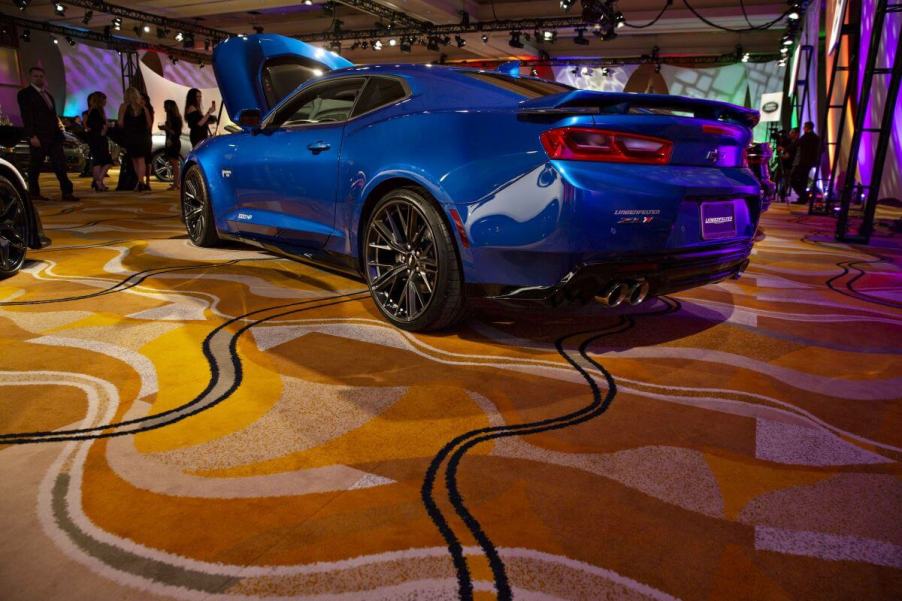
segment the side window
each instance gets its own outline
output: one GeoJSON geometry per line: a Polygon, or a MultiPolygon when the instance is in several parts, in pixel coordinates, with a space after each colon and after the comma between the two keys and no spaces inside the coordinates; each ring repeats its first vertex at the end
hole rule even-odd
{"type": "Polygon", "coordinates": [[[309,79],[323,74],[321,65],[317,62],[296,56],[283,56],[266,61],[262,75],[263,92],[270,107],[274,107],[281,100],[293,92],[300,85],[309,79]]]}
{"type": "Polygon", "coordinates": [[[354,116],[360,115],[380,107],[390,104],[399,100],[406,96],[406,91],[400,81],[394,78],[380,77],[371,77],[368,82],[359,101],[354,109],[354,116]]]}
{"type": "Polygon", "coordinates": [[[282,107],[279,112],[272,120],[272,125],[284,126],[345,121],[349,118],[357,97],[360,92],[365,80],[361,78],[345,78],[317,85],[301,93],[282,107]]]}

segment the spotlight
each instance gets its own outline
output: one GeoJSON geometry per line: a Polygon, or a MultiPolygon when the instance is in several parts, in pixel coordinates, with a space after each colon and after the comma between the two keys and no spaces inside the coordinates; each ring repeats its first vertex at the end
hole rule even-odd
{"type": "Polygon", "coordinates": [[[466,40],[459,35],[455,35],[455,42],[458,48],[463,48],[466,44],[466,40]]]}
{"type": "Polygon", "coordinates": [[[591,76],[593,72],[593,70],[589,67],[582,67],[581,72],[582,76],[591,76]]]}
{"type": "Polygon", "coordinates": [[[389,41],[389,46],[392,47],[396,46],[397,44],[397,39],[395,38],[390,38],[389,41]]]}
{"type": "Polygon", "coordinates": [[[382,44],[381,40],[377,40],[372,43],[372,49],[375,51],[381,51],[383,47],[383,42],[382,44]]]}
{"type": "Polygon", "coordinates": [[[553,43],[556,39],[556,31],[550,30],[544,30],[542,33],[542,40],[546,42],[551,42],[553,43]]]}
{"type": "Polygon", "coordinates": [[[577,35],[573,40],[575,44],[580,45],[589,45],[589,40],[584,37],[585,29],[576,29],[577,35]]]}
{"type": "Polygon", "coordinates": [[[448,36],[444,36],[441,40],[442,45],[447,46],[450,44],[451,40],[452,39],[448,36]]]}
{"type": "Polygon", "coordinates": [[[741,62],[745,63],[749,62],[749,61],[751,57],[750,53],[747,52],[742,55],[741,62]]]}
{"type": "Polygon", "coordinates": [[[21,39],[25,42],[30,42],[31,40],[31,34],[30,29],[25,28],[22,32],[21,35],[21,39]]]}
{"type": "Polygon", "coordinates": [[[311,6],[313,3],[313,1],[311,0],[304,0],[303,4],[307,6],[311,6]]]}
{"type": "Polygon", "coordinates": [[[799,19],[800,15],[798,11],[794,10],[788,14],[787,17],[790,20],[794,21],[799,19]]]}
{"type": "Polygon", "coordinates": [[[538,72],[536,68],[532,68],[531,71],[531,76],[536,77],[538,76],[538,72]]]}
{"type": "Polygon", "coordinates": [[[177,32],[174,37],[175,40],[179,42],[183,41],[185,37],[183,33],[181,32],[177,32]]]}
{"type": "Polygon", "coordinates": [[[142,28],[142,29],[144,33],[149,33],[151,32],[151,28],[150,25],[146,24],[144,24],[142,28]]]}
{"type": "Polygon", "coordinates": [[[58,45],[59,43],[58,39],[55,36],[51,36],[50,39],[53,45],[58,45]]]}
{"type": "Polygon", "coordinates": [[[75,46],[76,44],[75,40],[70,36],[65,36],[65,40],[69,46],[75,46]]]}
{"type": "Polygon", "coordinates": [[[15,0],[14,3],[17,8],[21,11],[25,10],[29,4],[29,0],[15,0]]]}
{"type": "Polygon", "coordinates": [[[601,72],[602,76],[606,77],[610,77],[611,75],[611,70],[607,67],[602,67],[601,72]]]}
{"type": "Polygon", "coordinates": [[[624,27],[626,23],[625,24],[625,19],[624,15],[620,12],[618,11],[615,16],[615,23],[616,28],[620,29],[624,27]]]}
{"type": "Polygon", "coordinates": [[[54,4],[54,11],[57,16],[64,16],[65,14],[66,8],[62,3],[58,2],[57,2],[55,3],[54,4]]]}
{"type": "Polygon", "coordinates": [[[575,3],[575,0],[560,0],[560,5],[561,9],[565,11],[569,11],[575,3]]]}
{"type": "Polygon", "coordinates": [[[481,35],[481,39],[484,44],[488,42],[489,38],[490,37],[486,34],[481,35]]]}
{"type": "Polygon", "coordinates": [[[82,24],[87,25],[88,25],[93,17],[93,11],[91,10],[87,10],[84,14],[82,20],[82,24]]]}
{"type": "Polygon", "coordinates": [[[512,31],[510,34],[509,46],[516,48],[522,48],[525,46],[520,39],[522,33],[518,31],[512,31]]]}
{"type": "Polygon", "coordinates": [[[112,26],[115,31],[120,31],[122,26],[122,19],[119,17],[114,17],[112,20],[112,26]]]}
{"type": "Polygon", "coordinates": [[[783,39],[783,45],[788,47],[793,45],[794,42],[792,37],[787,35],[783,39]]]}

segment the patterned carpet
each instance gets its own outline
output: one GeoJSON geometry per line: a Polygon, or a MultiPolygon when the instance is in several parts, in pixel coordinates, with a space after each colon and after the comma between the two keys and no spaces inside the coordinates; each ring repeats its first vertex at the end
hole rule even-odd
{"type": "Polygon", "coordinates": [[[44,202],[38,206],[55,245],[33,253],[26,270],[0,287],[0,598],[44,600],[433,599],[629,599],[900,599],[902,587],[902,239],[883,237],[867,249],[835,244],[828,233],[834,222],[776,206],[764,218],[765,233],[745,277],[627,309],[544,313],[482,307],[457,332],[413,336],[385,325],[359,282],[237,245],[216,250],[194,248],[186,241],[173,192],[90,195],[77,205],[44,202]]]}

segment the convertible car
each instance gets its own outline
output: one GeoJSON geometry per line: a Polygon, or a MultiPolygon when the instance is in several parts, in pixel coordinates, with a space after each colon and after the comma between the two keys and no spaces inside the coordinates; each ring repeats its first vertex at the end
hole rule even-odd
{"type": "Polygon", "coordinates": [[[378,308],[388,321],[407,330],[440,329],[457,321],[470,297],[540,301],[554,305],[595,299],[611,307],[738,276],[747,265],[761,207],[761,186],[744,162],[757,112],[725,103],[669,96],[591,92],[508,72],[421,65],[356,66],[330,52],[285,37],[263,34],[235,37],[217,46],[213,64],[227,111],[242,131],[209,139],[187,156],[182,197],[183,217],[194,244],[210,247],[223,239],[236,239],[363,276],[378,308]]]}
{"type": "MultiPolygon", "coordinates": [[[[10,277],[19,271],[25,261],[28,248],[38,249],[49,245],[50,241],[44,234],[38,214],[28,197],[26,184],[22,176],[13,164],[0,157],[0,280],[10,277]]],[[[0,145],[8,146],[13,145],[21,138],[21,128],[0,126],[0,145]]]]}

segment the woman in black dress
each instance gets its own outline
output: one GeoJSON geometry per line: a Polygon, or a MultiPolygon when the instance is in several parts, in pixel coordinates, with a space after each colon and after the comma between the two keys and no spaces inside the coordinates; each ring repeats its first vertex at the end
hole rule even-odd
{"type": "Polygon", "coordinates": [[[216,122],[216,118],[211,115],[215,110],[215,101],[211,102],[209,109],[205,113],[201,113],[202,97],[202,92],[198,89],[192,87],[187,94],[184,115],[189,128],[189,135],[192,147],[195,147],[210,135],[209,128],[209,124],[216,122]]]}
{"type": "Polygon", "coordinates": [[[183,121],[175,101],[169,99],[164,102],[164,108],[166,116],[166,120],[165,124],[159,126],[161,130],[166,131],[166,140],[164,150],[164,155],[170,164],[172,169],[173,177],[173,184],[167,189],[172,190],[179,190],[181,151],[181,140],[180,138],[183,127],[183,121]]]}
{"type": "Polygon", "coordinates": [[[124,146],[131,162],[138,180],[136,191],[150,190],[142,181],[146,172],[146,159],[148,151],[146,138],[151,129],[151,116],[139,91],[133,87],[126,89],[125,101],[120,108],[118,122],[123,131],[124,146]]]}
{"type": "Polygon", "coordinates": [[[100,192],[108,189],[104,182],[106,176],[113,163],[109,148],[108,132],[109,126],[104,111],[107,100],[106,95],[98,91],[93,93],[88,97],[89,109],[85,123],[85,130],[87,134],[92,160],[92,170],[93,180],[91,186],[93,190],[100,192]]]}
{"type": "Polygon", "coordinates": [[[150,191],[150,178],[152,170],[152,158],[153,154],[152,145],[152,127],[155,120],[155,112],[149,96],[146,92],[142,92],[141,94],[149,114],[149,121],[150,125],[145,136],[146,153],[145,166],[146,166],[144,176],[145,190],[150,191]]]}

